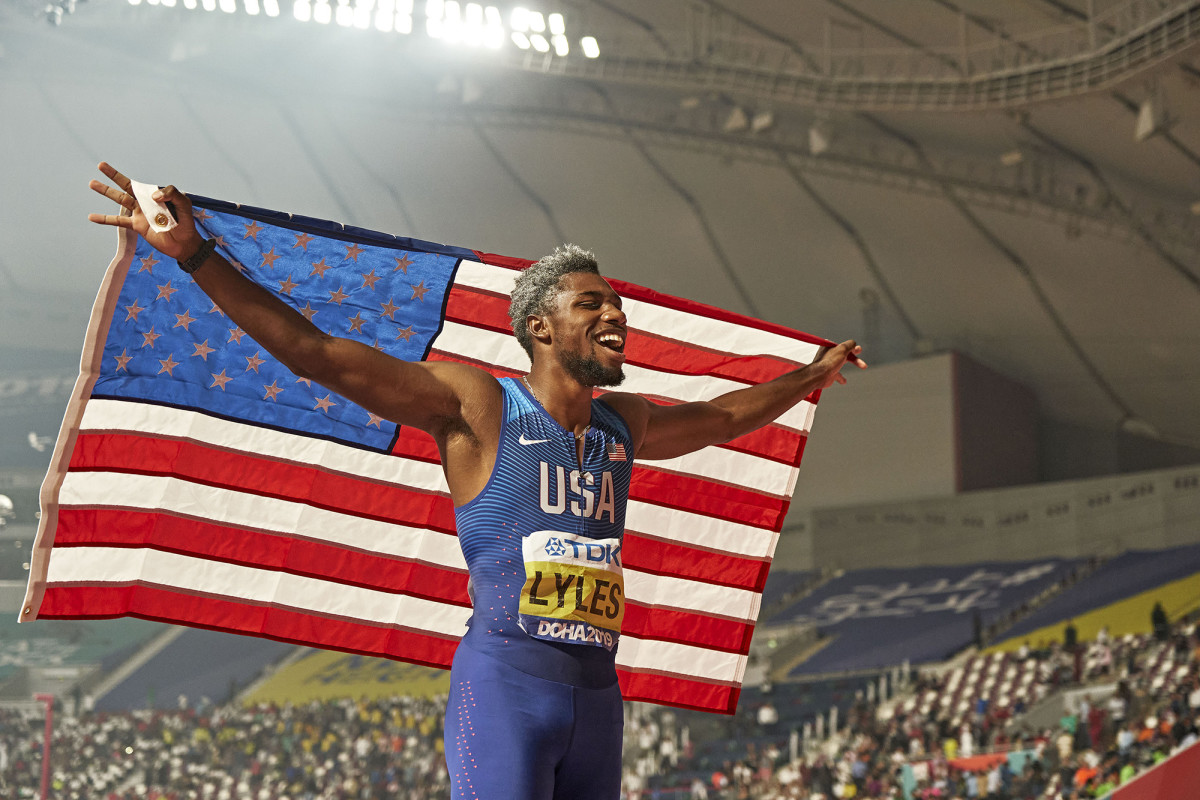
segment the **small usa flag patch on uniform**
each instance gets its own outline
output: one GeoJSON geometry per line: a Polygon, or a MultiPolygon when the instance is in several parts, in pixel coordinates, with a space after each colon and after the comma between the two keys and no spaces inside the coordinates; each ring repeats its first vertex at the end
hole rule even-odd
{"type": "Polygon", "coordinates": [[[615,442],[609,442],[606,448],[609,461],[626,461],[627,459],[625,447],[623,443],[615,442]]]}

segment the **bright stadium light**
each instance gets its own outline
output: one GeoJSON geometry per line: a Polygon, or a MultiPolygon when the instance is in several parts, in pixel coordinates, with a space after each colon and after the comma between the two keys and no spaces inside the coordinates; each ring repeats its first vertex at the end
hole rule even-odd
{"type": "Polygon", "coordinates": [[[374,24],[376,29],[382,32],[387,33],[393,30],[395,18],[395,13],[390,9],[383,8],[381,3],[380,9],[375,13],[374,24]]]}
{"type": "Polygon", "coordinates": [[[412,31],[412,19],[411,12],[396,12],[395,31],[402,34],[410,34],[412,31]]]}
{"type": "Polygon", "coordinates": [[[541,34],[535,33],[530,37],[530,41],[534,49],[542,53],[547,53],[550,49],[550,44],[541,34]]]}
{"type": "Polygon", "coordinates": [[[141,2],[141,0],[128,0],[131,6],[132,5],[139,5],[141,2]]]}
{"type": "Polygon", "coordinates": [[[564,57],[568,55],[569,51],[569,46],[567,38],[562,35],[554,35],[551,40],[557,56],[564,57]]]}
{"type": "Polygon", "coordinates": [[[175,7],[176,3],[176,0],[161,0],[163,7],[175,7]]]}
{"type": "Polygon", "coordinates": [[[442,38],[451,43],[456,43],[462,39],[463,33],[463,24],[460,3],[456,0],[446,0],[444,12],[445,16],[442,34],[442,38]]]}
{"type": "Polygon", "coordinates": [[[320,24],[329,24],[332,17],[332,12],[331,7],[326,0],[318,0],[313,11],[313,20],[320,24]]]}
{"type": "Polygon", "coordinates": [[[553,13],[549,15],[548,20],[549,28],[552,35],[561,35],[565,34],[565,21],[563,15],[560,13],[553,13]]]}
{"type": "Polygon", "coordinates": [[[235,13],[237,10],[236,0],[220,0],[219,4],[222,11],[228,13],[235,13]]]}
{"type": "Polygon", "coordinates": [[[580,42],[584,55],[588,58],[597,58],[600,53],[597,40],[594,37],[588,36],[582,38],[580,42]]]}
{"type": "Polygon", "coordinates": [[[435,18],[440,20],[444,16],[445,0],[427,0],[425,7],[425,13],[427,18],[435,18]]]}
{"type": "Polygon", "coordinates": [[[348,27],[353,24],[353,9],[350,4],[350,0],[338,0],[338,4],[334,16],[334,20],[339,26],[348,27]]]}
{"type": "Polygon", "coordinates": [[[512,10],[510,18],[510,26],[514,32],[526,33],[529,29],[529,19],[530,13],[528,9],[518,6],[512,10]]]}
{"type": "Polygon", "coordinates": [[[525,50],[529,49],[532,46],[528,36],[524,33],[519,31],[514,31],[511,36],[513,41],[520,49],[525,50]]]}
{"type": "Polygon", "coordinates": [[[353,26],[361,30],[369,29],[371,23],[372,14],[374,7],[374,0],[357,0],[357,4],[354,9],[353,26]]]}
{"type": "Polygon", "coordinates": [[[546,28],[545,18],[541,12],[531,12],[529,14],[529,27],[534,32],[541,33],[545,32],[546,28]]]}
{"type": "Polygon", "coordinates": [[[498,8],[494,6],[488,6],[485,10],[486,25],[490,27],[503,27],[502,16],[498,8]]]}
{"type": "Polygon", "coordinates": [[[202,5],[203,9],[210,12],[215,10],[217,6],[216,0],[201,0],[202,5]]]}
{"type": "MultiPolygon", "coordinates": [[[[262,0],[262,4],[264,12],[268,17],[278,17],[280,13],[279,5],[277,0],[262,0]]],[[[185,0],[186,5],[187,0],[185,0]]]]}
{"type": "MultiPolygon", "coordinates": [[[[259,0],[244,0],[244,8],[247,14],[253,16],[258,15],[260,12],[259,0]]],[[[174,3],[174,0],[162,0],[165,5],[168,2],[174,3]]]]}
{"type": "Polygon", "coordinates": [[[312,8],[308,0],[297,0],[293,5],[293,15],[296,20],[306,22],[312,20],[312,8]]]}
{"type": "Polygon", "coordinates": [[[186,9],[191,10],[195,10],[198,6],[197,0],[183,0],[183,5],[186,9]]]}

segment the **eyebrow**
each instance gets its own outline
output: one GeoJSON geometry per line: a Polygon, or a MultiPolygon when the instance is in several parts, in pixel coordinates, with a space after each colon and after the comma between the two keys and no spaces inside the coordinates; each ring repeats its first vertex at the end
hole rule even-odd
{"type": "Polygon", "coordinates": [[[576,298],[591,297],[603,299],[607,297],[611,297],[615,299],[615,304],[620,308],[624,300],[619,294],[614,291],[606,292],[599,290],[584,290],[576,293],[576,298]]]}

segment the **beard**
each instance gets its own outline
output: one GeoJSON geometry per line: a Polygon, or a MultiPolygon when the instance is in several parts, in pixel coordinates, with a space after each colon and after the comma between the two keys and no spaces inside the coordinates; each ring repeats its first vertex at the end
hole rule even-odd
{"type": "Polygon", "coordinates": [[[583,355],[578,352],[562,352],[559,357],[560,363],[567,373],[571,377],[582,385],[593,387],[612,387],[619,386],[623,381],[625,377],[622,369],[619,365],[611,368],[607,367],[597,358],[593,355],[583,355]]]}

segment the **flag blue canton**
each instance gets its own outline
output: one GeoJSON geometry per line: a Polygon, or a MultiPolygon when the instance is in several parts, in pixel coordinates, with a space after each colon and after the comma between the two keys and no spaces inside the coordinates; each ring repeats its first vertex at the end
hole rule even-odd
{"type": "MultiPolygon", "coordinates": [[[[230,320],[175,263],[139,240],[105,344],[103,366],[92,396],[129,398],[193,409],[302,434],[336,440],[381,451],[390,449],[397,427],[313,382],[298,378],[230,320]]],[[[253,281],[266,288],[328,334],[357,340],[403,360],[421,361],[441,327],[446,295],[460,259],[457,255],[387,246],[364,237],[330,236],[221,211],[196,208],[198,226],[204,236],[218,240],[217,250],[253,281]]]]}

